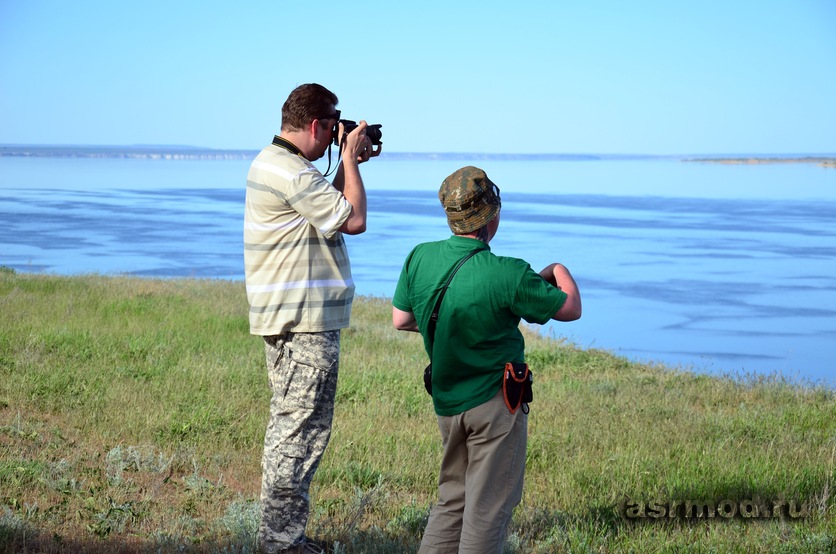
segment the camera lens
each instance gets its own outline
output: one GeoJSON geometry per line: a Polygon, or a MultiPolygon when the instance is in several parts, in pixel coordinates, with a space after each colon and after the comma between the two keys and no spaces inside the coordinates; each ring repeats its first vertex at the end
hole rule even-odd
{"type": "Polygon", "coordinates": [[[366,134],[369,138],[373,145],[378,145],[383,143],[381,141],[382,137],[382,132],[381,130],[382,124],[375,124],[373,125],[369,125],[366,129],[366,134]]]}

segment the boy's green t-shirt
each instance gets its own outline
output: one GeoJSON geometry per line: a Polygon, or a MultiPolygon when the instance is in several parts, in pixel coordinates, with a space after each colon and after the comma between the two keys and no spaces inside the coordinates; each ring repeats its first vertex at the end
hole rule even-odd
{"type": "Polygon", "coordinates": [[[499,389],[506,362],[524,362],[524,339],[519,329],[520,320],[542,324],[550,320],[566,300],[566,293],[550,285],[524,261],[516,258],[496,256],[484,242],[455,235],[446,240],[418,245],[406,259],[393,298],[393,305],[397,308],[414,314],[428,354],[432,343],[433,383],[433,400],[436,413],[443,416],[456,415],[490,400],[499,389]],[[475,249],[483,250],[466,261],[454,276],[441,305],[433,344],[426,333],[430,315],[443,287],[458,261],[475,249]]]}

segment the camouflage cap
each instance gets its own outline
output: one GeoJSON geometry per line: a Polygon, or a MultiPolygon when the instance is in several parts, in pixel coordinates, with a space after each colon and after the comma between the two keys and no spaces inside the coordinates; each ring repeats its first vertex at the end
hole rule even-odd
{"type": "Polygon", "coordinates": [[[446,213],[449,227],[456,234],[467,234],[479,229],[495,218],[501,205],[498,187],[489,179],[483,170],[472,166],[466,166],[456,171],[444,180],[439,190],[438,196],[446,213]]]}

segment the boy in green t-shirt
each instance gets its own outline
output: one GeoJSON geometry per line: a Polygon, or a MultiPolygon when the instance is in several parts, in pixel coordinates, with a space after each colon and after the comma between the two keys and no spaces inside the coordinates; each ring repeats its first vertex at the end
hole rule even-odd
{"type": "Polygon", "coordinates": [[[397,329],[421,333],[432,364],[432,395],[444,449],[439,480],[439,502],[433,509],[418,553],[501,552],[512,511],[521,499],[527,439],[527,413],[523,410],[510,411],[502,395],[502,380],[507,362],[524,362],[524,340],[519,328],[520,319],[541,324],[550,320],[571,321],[581,317],[580,293],[569,271],[562,264],[551,264],[537,274],[524,260],[493,255],[488,244],[498,230],[501,204],[498,188],[482,170],[469,165],[454,172],[442,184],[438,194],[454,236],[442,241],[418,244],[405,261],[393,299],[393,324],[397,329]],[[475,251],[458,269],[443,296],[434,333],[430,331],[430,316],[457,263],[475,251]]]}

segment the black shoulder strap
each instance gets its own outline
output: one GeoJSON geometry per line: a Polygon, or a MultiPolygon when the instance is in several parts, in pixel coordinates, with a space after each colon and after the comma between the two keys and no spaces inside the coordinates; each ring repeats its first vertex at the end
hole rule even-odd
{"type": "Polygon", "coordinates": [[[284,138],[274,134],[274,138],[272,142],[273,145],[278,146],[284,148],[292,153],[304,158],[302,151],[292,143],[284,138]]]}
{"type": "Polygon", "coordinates": [[[430,350],[430,358],[432,358],[432,345],[434,341],[434,336],[440,308],[445,293],[458,269],[471,257],[484,249],[479,248],[471,252],[466,256],[460,260],[453,270],[443,288],[436,303],[428,324],[428,333],[431,345],[430,350]]]}

